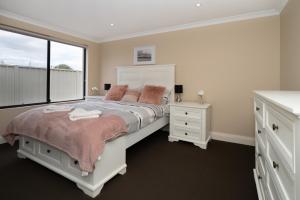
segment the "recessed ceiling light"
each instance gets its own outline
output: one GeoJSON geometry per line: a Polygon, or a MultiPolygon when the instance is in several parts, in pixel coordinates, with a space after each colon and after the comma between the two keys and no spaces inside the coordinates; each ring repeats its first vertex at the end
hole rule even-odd
{"type": "Polygon", "coordinates": [[[111,27],[115,26],[115,24],[111,23],[110,25],[111,27]]]}
{"type": "Polygon", "coordinates": [[[196,3],[195,7],[196,6],[197,7],[201,7],[201,3],[196,3]]]}

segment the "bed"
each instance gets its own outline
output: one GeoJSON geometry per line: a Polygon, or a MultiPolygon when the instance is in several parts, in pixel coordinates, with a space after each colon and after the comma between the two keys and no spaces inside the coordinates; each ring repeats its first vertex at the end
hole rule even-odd
{"type": "MultiPolygon", "coordinates": [[[[98,157],[93,172],[82,171],[78,164],[78,161],[73,159],[63,151],[60,150],[39,140],[24,136],[19,136],[19,143],[18,156],[21,158],[28,158],[38,163],[59,174],[76,183],[78,187],[86,194],[91,197],[96,197],[100,192],[105,183],[113,177],[118,174],[122,175],[126,173],[126,149],[158,130],[164,127],[169,123],[169,116],[164,114],[145,126],[141,126],[138,130],[113,139],[106,142],[103,153],[98,157]]],[[[175,65],[152,65],[150,66],[133,66],[117,67],[117,84],[127,84],[131,88],[137,88],[142,87],[146,84],[165,86],[170,92],[169,100],[174,101],[174,95],[173,88],[175,84],[175,65]]],[[[92,102],[103,106],[101,102],[92,102]]],[[[126,107],[127,105],[120,105],[126,107]]]]}

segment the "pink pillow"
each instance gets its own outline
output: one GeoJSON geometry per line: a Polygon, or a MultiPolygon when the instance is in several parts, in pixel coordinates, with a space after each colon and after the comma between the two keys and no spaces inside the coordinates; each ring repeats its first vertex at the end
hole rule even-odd
{"type": "Polygon", "coordinates": [[[139,101],[140,103],[144,103],[160,105],[161,103],[162,96],[164,95],[165,87],[159,86],[145,85],[145,86],[140,97],[139,101]]]}
{"type": "Polygon", "coordinates": [[[128,86],[129,85],[113,85],[106,95],[105,98],[105,100],[120,101],[124,95],[127,90],[128,86]]]}
{"type": "Polygon", "coordinates": [[[128,89],[125,94],[121,100],[121,101],[126,102],[138,102],[138,100],[141,94],[140,92],[136,90],[128,89]]]}

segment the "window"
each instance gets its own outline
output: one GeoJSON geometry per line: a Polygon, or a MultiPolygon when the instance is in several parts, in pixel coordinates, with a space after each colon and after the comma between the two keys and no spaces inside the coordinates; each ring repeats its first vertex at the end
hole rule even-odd
{"type": "Polygon", "coordinates": [[[86,49],[84,48],[36,37],[12,32],[4,30],[0,30],[0,108],[12,107],[17,106],[36,104],[83,99],[85,95],[85,63],[86,49]]]}
{"type": "Polygon", "coordinates": [[[0,30],[0,102],[0,106],[18,105],[35,103],[46,102],[47,76],[47,40],[40,39],[5,31],[0,30]]]}
{"type": "Polygon", "coordinates": [[[84,49],[82,48],[64,44],[56,42],[51,42],[50,64],[51,68],[50,75],[51,79],[50,84],[50,97],[51,101],[62,101],[78,99],[82,99],[84,95],[83,93],[84,61],[83,56],[84,58],[84,49]]]}

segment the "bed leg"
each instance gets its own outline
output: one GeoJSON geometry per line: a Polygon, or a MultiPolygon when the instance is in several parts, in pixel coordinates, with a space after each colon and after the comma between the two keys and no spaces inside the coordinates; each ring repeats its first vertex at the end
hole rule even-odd
{"type": "Polygon", "coordinates": [[[26,159],[26,156],[21,153],[18,151],[17,153],[17,157],[21,159],[26,159]]]}
{"type": "Polygon", "coordinates": [[[120,175],[124,175],[126,172],[127,168],[126,167],[122,169],[119,173],[120,175]]]}
{"type": "Polygon", "coordinates": [[[81,185],[77,183],[77,187],[82,190],[85,194],[93,198],[94,198],[99,195],[104,185],[105,184],[100,185],[96,190],[91,190],[82,185],[81,185]]]}
{"type": "Polygon", "coordinates": [[[169,142],[178,142],[179,140],[169,136],[168,139],[169,142]]]}

